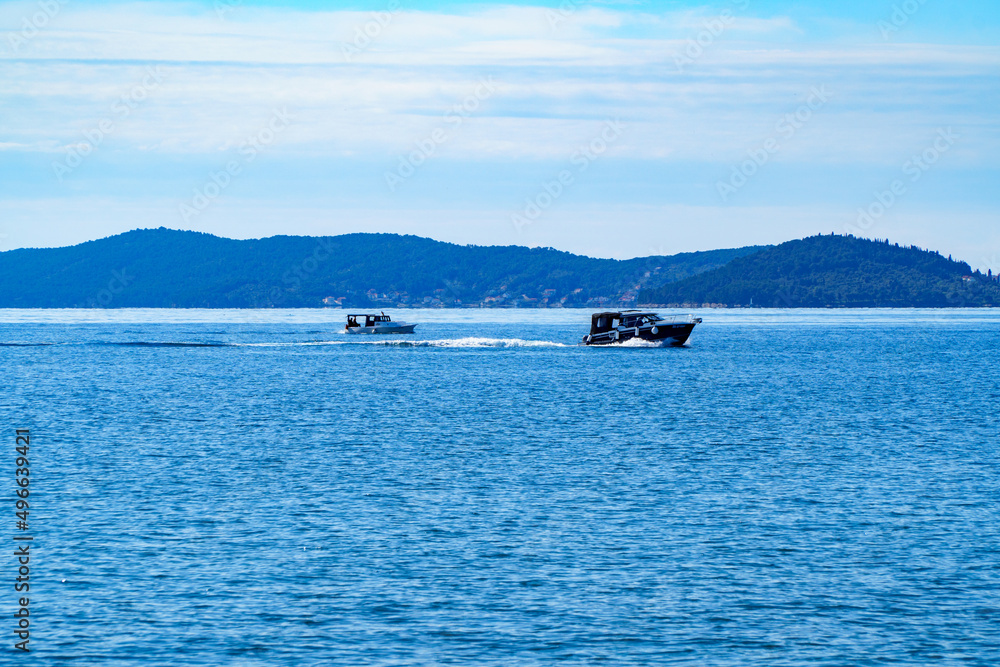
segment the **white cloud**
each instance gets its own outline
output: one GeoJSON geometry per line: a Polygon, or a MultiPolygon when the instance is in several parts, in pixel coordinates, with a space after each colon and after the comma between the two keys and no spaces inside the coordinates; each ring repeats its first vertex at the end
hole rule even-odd
{"type": "MultiPolygon", "coordinates": [[[[38,152],[45,164],[106,121],[113,124],[94,157],[58,191],[66,196],[85,173],[108,198],[96,211],[120,211],[119,219],[148,219],[176,224],[173,207],[126,203],[108,193],[127,189],[127,177],[102,175],[102,157],[124,155],[145,165],[144,173],[190,169],[192,185],[205,178],[205,164],[222,164],[247,137],[261,131],[276,108],[288,108],[296,120],[266,151],[289,162],[351,159],[392,164],[438,127],[449,132],[436,157],[472,163],[512,161],[564,163],[579,145],[590,141],[606,119],[621,117],[629,128],[608,152],[620,160],[649,160],[668,165],[718,165],[718,177],[774,133],[779,120],[800,108],[814,86],[827,86],[833,96],[782,147],[774,162],[895,169],[941,127],[955,126],[964,137],[942,168],[999,166],[999,48],[910,44],[810,42],[790,18],[740,15],[681,72],[674,61],[712,12],[651,14],[602,8],[579,9],[554,23],[548,9],[498,6],[455,14],[402,11],[380,26],[370,44],[347,58],[343,47],[375,20],[370,12],[306,12],[240,7],[220,18],[213,12],[183,4],[65,5],[51,23],[14,52],[0,29],[0,97],[5,101],[0,146],[6,160],[38,152]],[[456,127],[444,115],[471,95],[482,78],[493,77],[498,90],[456,127]],[[142,82],[152,64],[161,66],[165,78],[123,115],[115,104],[142,82]]],[[[287,202],[244,206],[258,236],[280,220],[287,202]]],[[[593,224],[627,215],[655,230],[655,214],[596,207],[592,213],[593,224]]],[[[0,27],[15,31],[32,3],[0,4],[0,27]]],[[[407,230],[451,238],[428,212],[416,215],[407,230]]],[[[555,246],[558,233],[573,237],[569,219],[538,244],[555,246]]],[[[717,229],[707,222],[691,235],[691,247],[707,247],[704,230],[717,229]]],[[[238,214],[213,230],[236,236],[238,214]]],[[[678,209],[670,214],[701,221],[704,212],[678,209]]],[[[771,236],[788,236],[793,231],[775,222],[771,236]]],[[[391,214],[364,218],[391,227],[391,214]]],[[[94,229],[123,226],[93,218],[94,229]]],[[[320,205],[298,217],[304,221],[324,210],[320,205]]],[[[712,219],[722,225],[728,209],[720,208],[712,219]]],[[[775,220],[802,214],[785,209],[775,220]]],[[[226,198],[241,202],[234,188],[226,198]]],[[[176,198],[189,194],[185,183],[176,198]]]]}
{"type": "Polygon", "coordinates": [[[450,129],[444,114],[472,94],[481,78],[493,75],[498,89],[448,138],[447,153],[479,158],[485,146],[492,156],[562,159],[606,118],[626,118],[634,130],[615,149],[633,157],[731,161],[775,132],[777,122],[800,108],[813,86],[826,85],[834,96],[782,150],[781,160],[893,162],[925,131],[947,125],[967,127],[970,150],[962,153],[964,162],[995,164],[1000,154],[1000,131],[994,113],[998,92],[991,88],[990,68],[964,60],[954,65],[925,50],[923,65],[910,53],[903,60],[891,50],[862,63],[836,62],[833,53],[745,53],[739,65],[714,53],[686,74],[677,74],[665,63],[638,68],[569,65],[469,67],[450,66],[410,68],[364,64],[247,66],[234,64],[170,62],[161,65],[165,80],[122,118],[119,100],[143,79],[146,66],[130,63],[36,62],[0,63],[0,94],[11,103],[0,138],[6,150],[51,150],[51,146],[77,143],[104,120],[114,121],[109,143],[122,150],[141,146],[151,152],[210,153],[228,149],[259,129],[275,108],[287,107],[298,119],[275,148],[329,154],[393,155],[439,126],[450,129]]]}

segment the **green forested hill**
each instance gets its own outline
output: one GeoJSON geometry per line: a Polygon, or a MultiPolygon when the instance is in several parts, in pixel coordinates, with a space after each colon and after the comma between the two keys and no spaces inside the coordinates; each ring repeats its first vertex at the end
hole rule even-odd
{"type": "Polygon", "coordinates": [[[974,273],[968,265],[926,250],[845,236],[830,235],[792,241],[737,259],[720,268],[653,289],[642,290],[639,302],[660,304],[711,303],[731,306],[748,305],[767,307],[941,307],[1000,306],[1000,286],[993,278],[974,273]]]}
{"type": "Polygon", "coordinates": [[[42,249],[21,249],[0,253],[0,307],[320,307],[326,302],[350,307],[411,305],[572,306],[626,304],[635,303],[639,287],[656,285],[691,276],[760,250],[756,247],[624,260],[594,259],[554,250],[515,246],[497,247],[461,246],[418,237],[387,234],[354,234],[324,238],[284,236],[241,241],[161,228],[135,231],[70,247],[42,249]]]}

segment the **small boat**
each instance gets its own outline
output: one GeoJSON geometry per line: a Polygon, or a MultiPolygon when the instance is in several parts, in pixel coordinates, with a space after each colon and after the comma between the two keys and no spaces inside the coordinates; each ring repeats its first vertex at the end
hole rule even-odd
{"type": "Polygon", "coordinates": [[[692,316],[671,316],[668,320],[655,313],[630,310],[617,312],[605,312],[593,314],[590,334],[584,337],[582,341],[583,345],[603,345],[621,343],[634,339],[674,346],[681,346],[687,341],[693,329],[703,319],[692,316]]]}
{"type": "Polygon", "coordinates": [[[351,314],[347,315],[346,333],[355,334],[413,334],[416,324],[408,324],[404,322],[393,322],[389,316],[383,312],[379,314],[351,314]]]}

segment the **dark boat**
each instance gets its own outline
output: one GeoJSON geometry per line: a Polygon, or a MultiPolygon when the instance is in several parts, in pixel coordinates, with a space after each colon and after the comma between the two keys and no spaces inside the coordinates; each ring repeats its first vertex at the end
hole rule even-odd
{"type": "Polygon", "coordinates": [[[621,343],[634,339],[674,346],[681,346],[687,341],[693,329],[703,319],[692,316],[675,316],[664,318],[655,313],[632,310],[627,311],[595,313],[592,317],[591,333],[584,337],[582,343],[586,345],[603,345],[621,343]]]}

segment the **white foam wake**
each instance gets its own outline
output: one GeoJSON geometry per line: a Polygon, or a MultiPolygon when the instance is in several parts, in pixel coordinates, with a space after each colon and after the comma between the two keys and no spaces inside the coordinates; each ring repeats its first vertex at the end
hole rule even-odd
{"type": "Polygon", "coordinates": [[[550,341],[529,340],[513,338],[500,338],[468,337],[453,339],[424,340],[393,337],[380,335],[369,337],[352,336],[349,340],[294,342],[238,343],[233,345],[247,347],[273,347],[343,345],[364,345],[388,347],[467,348],[550,348],[570,347],[564,344],[550,341]]]}
{"type": "Polygon", "coordinates": [[[615,347],[638,348],[651,348],[672,347],[674,346],[672,340],[666,341],[649,341],[638,338],[633,338],[631,339],[612,346],[600,346],[603,347],[615,347]]]}
{"type": "Polygon", "coordinates": [[[550,341],[543,341],[508,338],[465,337],[456,339],[418,340],[397,339],[365,341],[361,344],[370,344],[386,346],[411,347],[469,348],[542,348],[567,347],[567,345],[550,341]]]}

